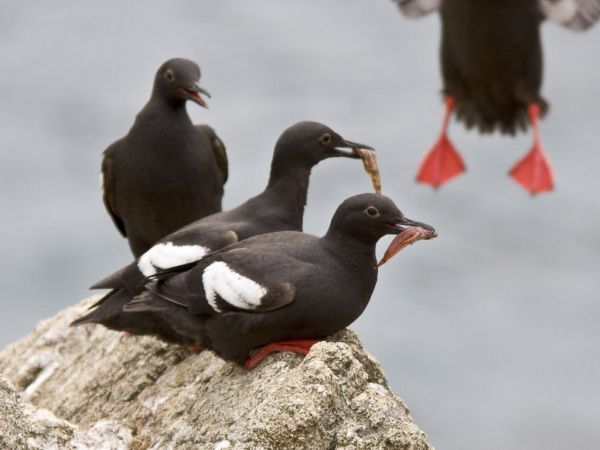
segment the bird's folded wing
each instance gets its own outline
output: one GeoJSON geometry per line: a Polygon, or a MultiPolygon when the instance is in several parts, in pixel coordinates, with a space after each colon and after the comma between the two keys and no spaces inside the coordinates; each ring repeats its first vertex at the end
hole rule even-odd
{"type": "Polygon", "coordinates": [[[92,285],[90,289],[112,289],[125,288],[131,292],[137,291],[142,284],[147,282],[146,277],[162,278],[164,273],[170,274],[189,269],[188,265],[198,261],[213,251],[237,242],[237,235],[228,224],[202,227],[190,228],[180,230],[164,238],[148,250],[135,261],[92,285]]]}
{"type": "Polygon", "coordinates": [[[541,10],[545,17],[552,21],[557,22],[570,29],[577,31],[582,31],[592,26],[600,17],[600,0],[539,0],[541,10]]]}
{"type": "Polygon", "coordinates": [[[112,159],[104,154],[102,161],[100,178],[102,195],[105,206],[115,225],[122,235],[125,237],[127,236],[125,226],[123,221],[119,216],[117,212],[116,199],[114,185],[114,175],[112,165],[112,159]]]}
{"type": "Polygon", "coordinates": [[[197,128],[206,133],[209,137],[211,144],[214,156],[218,166],[223,176],[223,183],[227,182],[228,176],[228,159],[225,146],[221,139],[217,136],[216,132],[212,128],[207,125],[197,125],[197,128]]]}
{"type": "Polygon", "coordinates": [[[195,268],[193,278],[188,278],[188,290],[192,289],[200,281],[203,288],[201,296],[188,296],[190,312],[196,313],[209,306],[215,314],[231,311],[264,312],[280,308],[294,301],[297,284],[305,273],[311,269],[312,265],[278,251],[256,250],[249,248],[235,248],[235,249],[218,254],[207,264],[195,268]]]}
{"type": "Polygon", "coordinates": [[[405,15],[409,17],[419,17],[430,13],[436,10],[441,6],[442,0],[393,0],[400,8],[405,15]]]}
{"type": "Polygon", "coordinates": [[[190,313],[216,315],[234,311],[257,312],[264,312],[280,308],[292,302],[296,293],[295,285],[312,265],[277,252],[260,252],[245,248],[239,248],[227,252],[215,254],[207,258],[186,273],[178,274],[147,287],[147,291],[152,291],[150,296],[146,293],[136,298],[129,308],[139,311],[143,308],[142,303],[155,303],[157,297],[187,307],[190,313]]]}

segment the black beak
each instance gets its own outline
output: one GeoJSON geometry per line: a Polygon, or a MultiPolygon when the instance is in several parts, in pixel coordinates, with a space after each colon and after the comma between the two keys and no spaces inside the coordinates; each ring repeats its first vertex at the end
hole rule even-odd
{"type": "Polygon", "coordinates": [[[427,238],[428,240],[437,236],[436,230],[431,226],[427,224],[409,219],[405,217],[400,218],[389,223],[389,226],[393,227],[396,235],[397,234],[403,231],[408,227],[418,227],[428,231],[432,234],[427,238]]]}
{"type": "Polygon", "coordinates": [[[194,83],[190,87],[182,89],[187,93],[190,100],[196,103],[205,108],[209,108],[203,97],[199,94],[202,94],[211,99],[211,96],[208,91],[207,91],[198,85],[194,83]]]}
{"type": "Polygon", "coordinates": [[[369,145],[352,142],[353,141],[344,140],[342,144],[337,145],[332,151],[333,151],[334,156],[353,158],[359,159],[360,157],[356,150],[361,149],[366,149],[374,151],[376,150],[369,145]],[[351,149],[351,151],[343,150],[347,148],[351,149]]]}

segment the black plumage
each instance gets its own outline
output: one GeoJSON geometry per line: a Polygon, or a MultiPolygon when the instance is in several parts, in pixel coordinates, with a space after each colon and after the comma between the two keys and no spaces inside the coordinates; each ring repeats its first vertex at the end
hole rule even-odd
{"type": "MultiPolygon", "coordinates": [[[[193,262],[214,251],[252,236],[286,230],[302,231],[304,207],[306,203],[309,179],[312,168],[322,160],[333,157],[358,158],[357,149],[371,147],[346,140],[330,128],[317,122],[304,121],[289,127],[280,137],[275,146],[268,185],[263,192],[231,210],[215,214],[196,221],[165,237],[133,263],[95,284],[92,288],[113,289],[94,306],[96,308],[73,324],[100,323],[112,329],[125,329],[134,334],[158,333],[154,319],[138,314],[122,314],[122,306],[135,295],[139,293],[147,277],[175,266],[193,262]]],[[[169,336],[162,336],[167,341],[169,336]]]]}
{"type": "Polygon", "coordinates": [[[167,61],[156,72],[151,99],[138,114],[134,123],[127,135],[110,145],[103,154],[102,171],[103,198],[105,205],[117,228],[128,240],[133,254],[137,257],[147,250],[162,237],[195,220],[220,211],[224,184],[227,179],[228,163],[224,145],[212,128],[206,125],[194,126],[185,109],[188,100],[207,107],[201,94],[209,94],[197,84],[200,77],[200,69],[193,61],[178,58],[167,61]]]}
{"type": "Polygon", "coordinates": [[[367,305],[376,283],[378,271],[375,250],[376,242],[385,234],[397,234],[409,226],[418,226],[431,231],[430,238],[435,235],[431,226],[408,220],[388,197],[374,194],[362,194],[347,199],[336,210],[327,233],[322,238],[299,232],[287,231],[256,236],[209,255],[193,265],[174,269],[146,285],[142,293],[124,307],[124,311],[153,314],[183,343],[191,343],[213,350],[223,358],[242,364],[253,349],[273,342],[321,339],[346,327],[359,317],[367,305]]]}

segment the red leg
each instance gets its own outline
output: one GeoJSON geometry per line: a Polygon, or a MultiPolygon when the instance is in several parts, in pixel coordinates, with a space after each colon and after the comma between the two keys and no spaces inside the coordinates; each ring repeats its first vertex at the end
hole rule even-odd
{"type": "Polygon", "coordinates": [[[204,349],[204,348],[198,345],[194,344],[193,344],[189,346],[189,350],[194,353],[200,353],[205,350],[204,349]]]}
{"type": "Polygon", "coordinates": [[[318,342],[318,340],[312,340],[307,339],[303,340],[295,340],[274,342],[266,345],[260,349],[257,353],[247,359],[244,365],[245,369],[252,369],[262,361],[265,357],[274,352],[279,351],[290,351],[306,355],[314,344],[318,342]]]}
{"type": "Polygon", "coordinates": [[[462,158],[450,140],[447,134],[450,116],[454,107],[455,101],[453,97],[447,96],[445,99],[445,105],[446,109],[442,129],[439,138],[423,159],[419,167],[416,178],[418,182],[430,185],[436,188],[465,171],[465,165],[462,158]]]}
{"type": "Polygon", "coordinates": [[[519,161],[513,166],[509,173],[512,178],[529,192],[533,195],[554,189],[554,176],[552,167],[549,160],[542,147],[539,129],[539,106],[536,104],[530,104],[529,109],[530,120],[533,132],[533,145],[530,151],[519,161]]]}

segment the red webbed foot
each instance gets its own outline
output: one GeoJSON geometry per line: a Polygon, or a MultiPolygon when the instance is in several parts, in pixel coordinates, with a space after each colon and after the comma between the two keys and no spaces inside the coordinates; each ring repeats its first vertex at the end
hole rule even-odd
{"type": "Polygon", "coordinates": [[[244,366],[247,369],[252,369],[271,353],[281,351],[289,351],[306,355],[314,344],[318,342],[318,340],[303,339],[305,340],[295,340],[274,342],[266,345],[245,361],[244,366]]]}
{"type": "Polygon", "coordinates": [[[416,180],[421,183],[427,184],[437,188],[465,171],[465,164],[462,158],[450,140],[447,133],[450,116],[455,104],[454,98],[450,97],[445,98],[446,109],[442,129],[439,138],[425,156],[420,165],[417,174],[416,180]]]}
{"type": "Polygon", "coordinates": [[[533,132],[533,145],[530,151],[512,167],[509,174],[515,181],[533,195],[544,192],[553,190],[554,186],[554,176],[552,167],[548,157],[542,148],[538,122],[539,120],[539,107],[536,103],[529,106],[529,114],[533,132]]]}
{"type": "Polygon", "coordinates": [[[193,344],[189,346],[189,350],[193,353],[200,353],[204,351],[205,349],[199,345],[193,344]]]}

